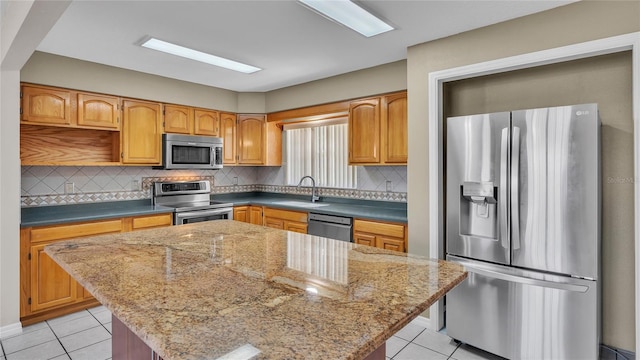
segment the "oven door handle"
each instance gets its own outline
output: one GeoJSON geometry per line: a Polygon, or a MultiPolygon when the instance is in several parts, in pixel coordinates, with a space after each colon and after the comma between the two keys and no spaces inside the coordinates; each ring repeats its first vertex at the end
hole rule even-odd
{"type": "Polygon", "coordinates": [[[220,208],[208,210],[189,211],[187,212],[176,213],[176,217],[179,219],[207,216],[223,214],[228,213],[232,213],[234,208],[228,207],[225,208],[220,208]]]}

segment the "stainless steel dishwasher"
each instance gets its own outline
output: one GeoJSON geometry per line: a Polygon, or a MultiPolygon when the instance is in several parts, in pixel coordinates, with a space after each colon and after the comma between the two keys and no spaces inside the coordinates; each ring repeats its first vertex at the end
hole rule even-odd
{"type": "Polygon", "coordinates": [[[311,213],[309,213],[309,217],[307,234],[320,236],[345,241],[352,242],[352,218],[348,217],[311,213]]]}

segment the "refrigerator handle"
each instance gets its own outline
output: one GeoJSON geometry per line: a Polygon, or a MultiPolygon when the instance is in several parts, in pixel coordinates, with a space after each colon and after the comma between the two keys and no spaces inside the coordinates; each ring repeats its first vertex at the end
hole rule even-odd
{"type": "Polygon", "coordinates": [[[507,201],[508,194],[507,190],[508,178],[508,156],[509,134],[509,128],[502,129],[500,153],[500,178],[498,200],[498,212],[499,234],[501,241],[502,248],[509,249],[508,214],[508,199],[507,201]]]}
{"type": "Polygon", "coordinates": [[[520,128],[513,126],[512,141],[511,164],[511,229],[512,249],[516,250],[520,248],[520,231],[519,226],[520,222],[519,209],[519,177],[520,155],[519,157],[520,149],[520,128]]]}
{"type": "Polygon", "coordinates": [[[468,272],[474,273],[483,276],[520,284],[550,288],[568,291],[584,293],[589,290],[589,286],[554,282],[552,281],[534,279],[527,277],[523,277],[486,269],[475,268],[467,263],[456,261],[463,265],[468,272]]]}

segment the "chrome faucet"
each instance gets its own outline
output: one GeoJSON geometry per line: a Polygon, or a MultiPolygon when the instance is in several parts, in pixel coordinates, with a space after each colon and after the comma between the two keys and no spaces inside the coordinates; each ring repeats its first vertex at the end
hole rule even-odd
{"type": "Polygon", "coordinates": [[[311,179],[312,183],[312,190],[311,201],[312,203],[318,200],[319,200],[319,196],[317,196],[316,191],[315,181],[313,177],[306,175],[308,176],[303,176],[297,186],[299,188],[304,180],[307,178],[311,179]]]}

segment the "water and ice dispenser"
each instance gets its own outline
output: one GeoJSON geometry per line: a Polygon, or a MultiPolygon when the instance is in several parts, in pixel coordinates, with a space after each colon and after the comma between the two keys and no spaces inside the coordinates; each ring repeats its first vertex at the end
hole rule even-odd
{"type": "Polygon", "coordinates": [[[498,210],[497,212],[498,189],[493,182],[463,182],[460,186],[460,235],[475,236],[497,239],[498,235],[498,210]]]}

